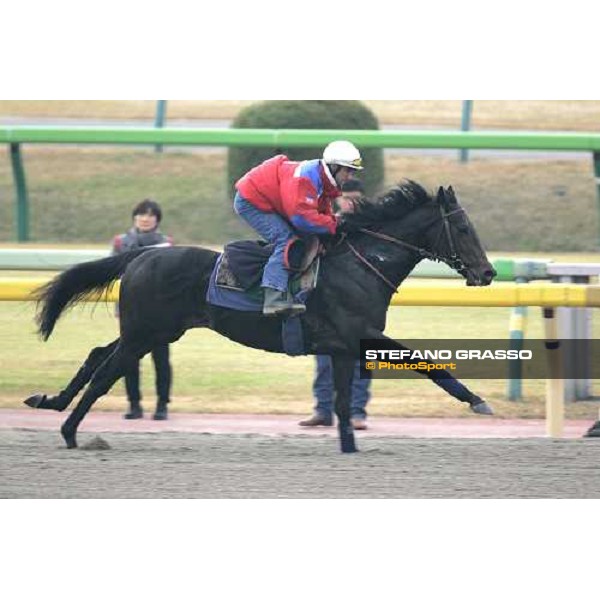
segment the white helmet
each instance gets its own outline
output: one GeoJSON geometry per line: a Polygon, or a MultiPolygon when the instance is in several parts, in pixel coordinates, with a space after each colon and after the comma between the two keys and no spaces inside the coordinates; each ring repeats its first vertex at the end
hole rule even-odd
{"type": "Polygon", "coordinates": [[[328,164],[334,164],[351,168],[357,170],[363,170],[362,163],[362,159],[359,150],[349,141],[340,140],[332,142],[325,148],[323,155],[324,162],[328,164]]]}

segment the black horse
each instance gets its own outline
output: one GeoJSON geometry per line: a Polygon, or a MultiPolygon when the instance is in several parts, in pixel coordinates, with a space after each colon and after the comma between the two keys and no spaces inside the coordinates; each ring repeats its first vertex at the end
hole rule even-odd
{"type": "MultiPolygon", "coordinates": [[[[435,198],[414,182],[406,180],[378,199],[361,201],[346,221],[347,234],[331,239],[321,265],[318,285],[308,299],[306,312],[301,319],[306,354],[332,355],[335,391],[335,406],[342,452],[355,452],[356,448],[350,417],[350,393],[354,364],[359,355],[361,339],[378,339],[392,348],[405,348],[383,335],[387,311],[393,294],[419,261],[425,257],[444,261],[461,274],[468,285],[487,286],[495,275],[472,225],[451,188],[440,188],[435,198]]],[[[208,282],[220,253],[194,247],[174,247],[135,251],[74,266],[56,277],[39,291],[40,310],[37,316],[41,337],[48,338],[62,312],[91,293],[106,291],[120,276],[120,337],[105,347],[94,348],[71,382],[55,397],[36,393],[24,402],[34,408],[64,410],[86,384],[90,383],[76,407],[60,428],[68,448],[76,447],[76,432],[80,423],[97,399],[108,392],[132,365],[156,346],[174,342],[190,327],[207,327],[243,345],[272,352],[283,353],[280,317],[265,317],[259,312],[241,312],[209,304],[206,299],[208,282]]],[[[479,414],[493,414],[489,406],[446,371],[421,371],[424,375],[479,414]]]]}

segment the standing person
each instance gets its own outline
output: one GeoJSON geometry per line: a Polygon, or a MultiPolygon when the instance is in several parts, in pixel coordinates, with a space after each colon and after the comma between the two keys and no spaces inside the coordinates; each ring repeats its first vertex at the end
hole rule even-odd
{"type": "MultiPolygon", "coordinates": [[[[313,387],[313,394],[316,401],[314,409],[314,413],[311,417],[300,422],[299,425],[307,427],[324,426],[333,426],[333,403],[334,395],[333,372],[331,357],[326,355],[316,355],[316,372],[313,387]]],[[[365,372],[368,378],[360,379],[360,360],[356,360],[352,382],[351,399],[351,407],[352,423],[355,430],[367,430],[366,416],[366,406],[370,398],[370,388],[371,382],[370,371],[365,372]]],[[[350,179],[341,186],[342,195],[336,201],[337,215],[354,211],[354,203],[364,196],[364,189],[361,182],[356,179],[350,179]]]]}
{"type": "MultiPolygon", "coordinates": [[[[150,199],[145,199],[134,207],[132,213],[133,226],[125,233],[115,236],[113,242],[112,253],[117,254],[148,246],[173,246],[172,238],[162,233],[159,229],[159,225],[162,218],[162,211],[158,203],[150,199]]],[[[168,416],[168,407],[172,378],[171,366],[169,360],[169,344],[154,347],[151,353],[155,369],[156,379],[157,404],[153,420],[166,420],[168,416]]],[[[125,376],[125,386],[130,408],[124,416],[125,419],[139,419],[143,417],[143,411],[141,406],[140,377],[140,366],[138,361],[135,365],[125,376]]]]}
{"type": "Polygon", "coordinates": [[[287,245],[296,235],[327,234],[334,235],[338,229],[338,223],[332,212],[332,201],[340,195],[340,189],[343,184],[354,177],[355,172],[363,169],[361,156],[357,148],[349,141],[334,141],[325,148],[322,158],[298,162],[290,161],[285,155],[278,155],[265,161],[245,174],[236,184],[234,211],[266,240],[274,245],[274,250],[264,270],[261,286],[264,290],[263,315],[299,314],[305,311],[305,305],[295,301],[288,291],[289,273],[284,264],[287,245]]]}

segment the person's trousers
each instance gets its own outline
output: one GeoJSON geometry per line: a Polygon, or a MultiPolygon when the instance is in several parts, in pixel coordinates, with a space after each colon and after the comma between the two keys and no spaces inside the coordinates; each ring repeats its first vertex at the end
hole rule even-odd
{"type": "Polygon", "coordinates": [[[284,265],[284,253],[288,241],[295,236],[294,231],[285,219],[276,213],[262,211],[243,198],[240,194],[236,193],[234,201],[234,211],[262,236],[264,240],[274,245],[274,249],[265,267],[261,286],[276,289],[283,292],[287,290],[289,274],[284,265]]]}
{"type": "MultiPolygon", "coordinates": [[[[314,409],[316,413],[325,416],[333,415],[334,394],[333,369],[331,355],[316,355],[316,372],[313,387],[313,391],[316,402],[314,409]]],[[[355,366],[352,382],[351,397],[351,417],[356,418],[365,419],[367,415],[366,406],[370,398],[370,390],[371,378],[360,379],[360,360],[357,360],[355,366]]]]}
{"type": "MultiPolygon", "coordinates": [[[[159,403],[164,404],[169,403],[172,378],[172,372],[169,357],[169,344],[156,347],[151,353],[155,369],[156,395],[159,403]]],[[[139,404],[141,400],[140,381],[140,365],[139,360],[135,365],[125,376],[125,385],[128,399],[131,405],[139,404]]]]}

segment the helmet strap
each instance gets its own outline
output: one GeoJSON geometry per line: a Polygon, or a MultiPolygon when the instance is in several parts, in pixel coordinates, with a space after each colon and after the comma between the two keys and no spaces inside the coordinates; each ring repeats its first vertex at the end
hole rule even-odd
{"type": "Polygon", "coordinates": [[[336,164],[330,163],[328,166],[330,172],[334,180],[336,175],[337,175],[341,168],[341,166],[336,164]]]}

